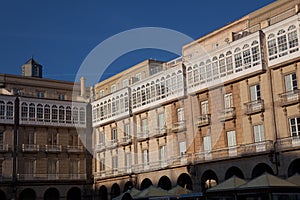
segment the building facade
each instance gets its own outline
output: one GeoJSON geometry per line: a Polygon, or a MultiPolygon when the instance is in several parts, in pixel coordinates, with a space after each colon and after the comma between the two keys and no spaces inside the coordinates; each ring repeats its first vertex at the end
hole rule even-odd
{"type": "Polygon", "coordinates": [[[300,1],[283,0],[277,1],[186,45],[182,49],[182,56],[166,63],[150,60],[145,61],[91,87],[94,161],[93,166],[95,196],[99,199],[110,199],[133,187],[144,189],[151,185],[167,189],[180,185],[196,192],[202,192],[234,175],[249,180],[267,172],[285,178],[300,172],[299,148],[300,120],[299,94],[298,87],[300,74],[299,25],[299,9],[300,1]]]}
{"type": "MultiPolygon", "coordinates": [[[[0,172],[1,176],[0,187],[0,199],[90,199],[92,185],[91,178],[91,157],[85,148],[83,141],[90,135],[87,125],[87,98],[81,95],[87,91],[80,91],[80,84],[70,82],[45,79],[35,73],[23,73],[23,76],[9,75],[0,75],[1,88],[0,101],[0,172]]],[[[31,58],[22,68],[23,72],[33,69],[41,75],[41,65],[31,58]]]]}

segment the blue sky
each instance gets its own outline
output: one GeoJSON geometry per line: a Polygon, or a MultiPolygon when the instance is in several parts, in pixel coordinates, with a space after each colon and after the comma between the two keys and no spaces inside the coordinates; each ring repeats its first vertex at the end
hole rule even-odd
{"type": "MultiPolygon", "coordinates": [[[[53,0],[49,1],[31,0],[13,0],[9,1],[1,1],[0,6],[0,73],[15,74],[21,75],[21,65],[27,61],[32,55],[44,68],[44,78],[73,81],[78,69],[89,52],[106,39],[123,31],[141,27],[160,27],[172,29],[178,31],[196,39],[270,3],[275,0],[229,0],[225,1],[219,0],[214,1],[194,0],[153,0],[149,1],[135,0],[119,1],[85,0],[53,0]]],[[[136,51],[122,56],[117,60],[106,70],[105,77],[113,75],[135,64],[148,58],[167,61],[176,57],[171,53],[148,49],[136,51]]]]}

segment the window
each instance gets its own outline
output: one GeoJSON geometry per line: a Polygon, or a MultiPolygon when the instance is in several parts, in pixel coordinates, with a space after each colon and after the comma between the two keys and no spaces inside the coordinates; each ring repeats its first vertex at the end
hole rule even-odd
{"type": "Polygon", "coordinates": [[[80,124],[85,124],[85,109],[81,107],[79,113],[80,120],[80,124]]]}
{"type": "Polygon", "coordinates": [[[203,101],[199,104],[201,104],[201,114],[203,115],[207,115],[209,112],[208,104],[208,100],[204,100],[206,101],[203,101]]]}
{"type": "Polygon", "coordinates": [[[34,121],[35,121],[35,106],[32,102],[29,106],[29,120],[34,121]]]}
{"type": "Polygon", "coordinates": [[[5,118],[5,102],[4,101],[0,101],[0,118],[3,119],[5,118]]]}
{"type": "Polygon", "coordinates": [[[50,106],[49,105],[45,105],[44,110],[44,121],[46,122],[50,122],[50,106]]]}
{"type": "Polygon", "coordinates": [[[226,75],[225,59],[224,54],[221,54],[219,57],[219,64],[221,77],[227,76],[226,75]]]}
{"type": "Polygon", "coordinates": [[[100,132],[99,135],[98,142],[100,145],[104,145],[105,143],[105,133],[104,132],[100,132]]]}
{"type": "Polygon", "coordinates": [[[252,54],[253,67],[254,66],[255,66],[259,64],[260,64],[260,54],[259,45],[258,41],[254,41],[252,44],[252,50],[251,48],[252,54]]]}
{"type": "Polygon", "coordinates": [[[141,73],[137,73],[139,74],[136,74],[137,81],[140,81],[142,78],[141,73]]]}
{"type": "Polygon", "coordinates": [[[65,108],[62,106],[60,106],[59,109],[59,123],[64,123],[65,121],[65,108]]]}
{"type": "Polygon", "coordinates": [[[66,123],[71,123],[72,121],[72,111],[70,106],[67,106],[66,109],[66,123]]]}
{"type": "Polygon", "coordinates": [[[256,84],[258,85],[254,85],[250,87],[250,98],[251,102],[256,101],[261,99],[260,84],[256,84]]]}
{"type": "Polygon", "coordinates": [[[150,69],[150,74],[153,75],[161,71],[162,71],[162,65],[157,65],[155,66],[151,66],[150,69]]]}
{"type": "Polygon", "coordinates": [[[281,57],[285,55],[287,55],[287,51],[286,51],[288,47],[287,44],[287,38],[284,30],[280,30],[277,35],[278,35],[277,39],[278,47],[279,57],[281,57]]]}
{"type": "Polygon", "coordinates": [[[112,166],[113,170],[117,170],[118,168],[118,157],[117,156],[113,156],[112,159],[112,166]]]}
{"type": "Polygon", "coordinates": [[[52,122],[57,122],[58,120],[58,110],[56,105],[53,105],[52,108],[52,122]]]}
{"type": "Polygon", "coordinates": [[[272,60],[277,58],[277,50],[276,39],[274,34],[270,34],[268,37],[268,46],[269,60],[272,60]]]}
{"type": "Polygon", "coordinates": [[[28,143],[26,144],[35,144],[35,133],[33,132],[28,132],[27,141],[28,143]]]}
{"type": "Polygon", "coordinates": [[[131,135],[130,130],[130,124],[128,123],[126,124],[125,125],[125,136],[129,137],[131,135]]]}
{"type": "Polygon", "coordinates": [[[263,125],[255,125],[254,127],[253,125],[254,135],[255,142],[260,142],[265,141],[264,130],[264,129],[263,125]]]}
{"type": "Polygon", "coordinates": [[[160,154],[160,161],[165,162],[166,160],[166,145],[162,145],[164,146],[160,146],[159,150],[160,154]]]}
{"type": "Polygon", "coordinates": [[[65,94],[58,94],[58,99],[61,100],[65,100],[65,94]]]}
{"type": "Polygon", "coordinates": [[[224,97],[224,108],[227,109],[234,107],[233,106],[233,100],[232,93],[227,93],[229,94],[225,94],[224,97]]]}
{"type": "Polygon", "coordinates": [[[218,61],[217,57],[215,57],[211,60],[213,60],[212,65],[213,71],[213,75],[214,79],[218,79],[219,78],[219,74],[218,61]]]}
{"type": "Polygon", "coordinates": [[[111,93],[115,92],[117,90],[116,85],[111,85],[111,93]]]}
{"type": "Polygon", "coordinates": [[[183,142],[179,142],[179,150],[180,156],[182,156],[186,154],[186,141],[181,141],[183,142]]]}
{"type": "Polygon", "coordinates": [[[211,137],[210,136],[207,136],[203,137],[203,143],[204,151],[206,152],[210,152],[212,148],[211,145],[211,137]]]}
{"type": "Polygon", "coordinates": [[[296,73],[292,73],[292,74],[287,75],[283,78],[285,78],[285,88],[286,92],[297,90],[297,80],[296,73]]]}
{"type": "Polygon", "coordinates": [[[251,66],[251,54],[249,45],[244,45],[243,50],[243,59],[244,63],[243,63],[245,67],[245,69],[252,67],[251,66]]]}
{"type": "Polygon", "coordinates": [[[146,119],[142,119],[142,124],[141,129],[143,136],[147,136],[148,134],[148,120],[146,119]]]}
{"type": "Polygon", "coordinates": [[[143,157],[143,163],[144,165],[148,165],[149,163],[149,153],[148,149],[146,149],[142,151],[143,157]]]}
{"type": "MultiPolygon", "coordinates": [[[[23,102],[21,105],[21,120],[27,120],[28,118],[28,107],[27,103],[23,102]]],[[[1,111],[2,113],[2,104],[0,101],[0,116],[2,116],[1,111]]]]}
{"type": "Polygon", "coordinates": [[[132,158],[131,153],[126,153],[126,160],[125,165],[127,169],[130,169],[132,164],[132,158]]]}
{"type": "Polygon", "coordinates": [[[180,107],[182,108],[178,108],[177,111],[177,118],[178,122],[181,122],[185,120],[184,112],[184,108],[180,107]]]}
{"type": "Polygon", "coordinates": [[[74,107],[72,112],[73,112],[72,116],[73,114],[73,123],[76,124],[78,123],[79,117],[78,108],[76,107],[74,107]]]}
{"type": "Polygon", "coordinates": [[[70,159],[70,175],[74,177],[77,177],[79,173],[79,160],[72,159],[71,161],[70,159]]]}
{"type": "Polygon", "coordinates": [[[239,48],[238,48],[236,49],[235,50],[234,58],[235,62],[235,66],[236,72],[242,71],[242,67],[241,69],[243,63],[242,62],[242,56],[239,48]]]}
{"type": "Polygon", "coordinates": [[[25,174],[28,176],[32,176],[34,174],[35,170],[35,160],[31,159],[27,159],[24,161],[25,163],[24,162],[25,166],[25,174]]]}
{"type": "Polygon", "coordinates": [[[158,123],[159,129],[161,129],[165,128],[165,114],[164,113],[160,113],[158,116],[158,123]]]}
{"type": "Polygon", "coordinates": [[[37,121],[43,121],[43,106],[40,104],[38,104],[37,107],[37,121]]]}
{"type": "Polygon", "coordinates": [[[228,147],[231,147],[236,146],[236,132],[234,131],[228,131],[227,134],[227,143],[228,147]]]}
{"type": "Polygon", "coordinates": [[[123,82],[123,88],[128,87],[129,83],[128,79],[124,79],[123,82]]]}
{"type": "Polygon", "coordinates": [[[117,128],[113,128],[112,131],[112,138],[111,138],[115,144],[116,141],[117,142],[118,137],[117,134],[117,128]]]}
{"type": "Polygon", "coordinates": [[[78,135],[75,133],[69,133],[69,145],[72,146],[78,146],[78,135]]]}
{"type": "Polygon", "coordinates": [[[58,160],[53,159],[49,159],[48,162],[47,168],[48,166],[47,172],[48,170],[48,175],[56,175],[60,172],[58,172],[59,167],[58,164],[58,160]]]}
{"type": "Polygon", "coordinates": [[[288,31],[289,31],[288,35],[288,39],[289,43],[290,53],[292,53],[298,51],[298,47],[299,43],[298,42],[298,38],[297,33],[296,26],[293,25],[289,27],[288,31]]]}
{"type": "Polygon", "coordinates": [[[7,102],[6,109],[6,119],[12,120],[13,119],[14,111],[14,107],[12,102],[7,102]]]}
{"type": "Polygon", "coordinates": [[[105,170],[105,160],[104,159],[100,159],[100,172],[104,172],[105,170]]]}
{"type": "Polygon", "coordinates": [[[104,96],[104,90],[100,90],[99,94],[100,98],[104,96]]]}
{"type": "Polygon", "coordinates": [[[44,98],[44,92],[40,91],[37,91],[36,94],[37,97],[40,98],[44,98]]]}
{"type": "Polygon", "coordinates": [[[290,124],[290,128],[291,136],[300,136],[300,117],[296,117],[298,118],[290,118],[289,120],[290,124]]]}
{"type": "Polygon", "coordinates": [[[50,145],[57,145],[58,143],[58,134],[55,132],[51,132],[49,133],[48,134],[48,139],[47,144],[50,145]]]}
{"type": "Polygon", "coordinates": [[[212,79],[212,75],[211,62],[212,61],[208,60],[206,62],[206,75],[207,81],[211,81],[212,79]]]}
{"type": "Polygon", "coordinates": [[[233,73],[233,65],[232,54],[229,50],[226,54],[226,61],[227,75],[229,75],[233,73]]]}
{"type": "Polygon", "coordinates": [[[4,136],[3,132],[0,132],[0,145],[3,145],[4,143],[4,137],[3,134],[4,136]]]}

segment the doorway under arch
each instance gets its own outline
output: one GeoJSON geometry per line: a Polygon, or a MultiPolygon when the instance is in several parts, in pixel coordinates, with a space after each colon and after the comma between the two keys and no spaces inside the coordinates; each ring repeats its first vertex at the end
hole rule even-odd
{"type": "Polygon", "coordinates": [[[190,176],[188,174],[184,173],[183,173],[178,177],[177,182],[177,184],[180,186],[190,190],[193,190],[192,184],[192,180],[190,176]]]}
{"type": "Polygon", "coordinates": [[[172,186],[170,179],[166,176],[163,176],[159,179],[158,186],[159,187],[165,190],[169,190],[173,187],[172,186]]]}

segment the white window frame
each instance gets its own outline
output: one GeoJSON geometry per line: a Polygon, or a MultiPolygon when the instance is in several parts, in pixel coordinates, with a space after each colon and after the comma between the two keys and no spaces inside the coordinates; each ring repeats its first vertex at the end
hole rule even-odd
{"type": "Polygon", "coordinates": [[[233,106],[233,97],[232,93],[228,93],[224,95],[224,108],[227,109],[234,107],[233,106]]]}
{"type": "Polygon", "coordinates": [[[257,124],[259,125],[255,125],[253,126],[254,140],[256,142],[261,142],[265,141],[264,125],[262,124],[257,124]]]}

